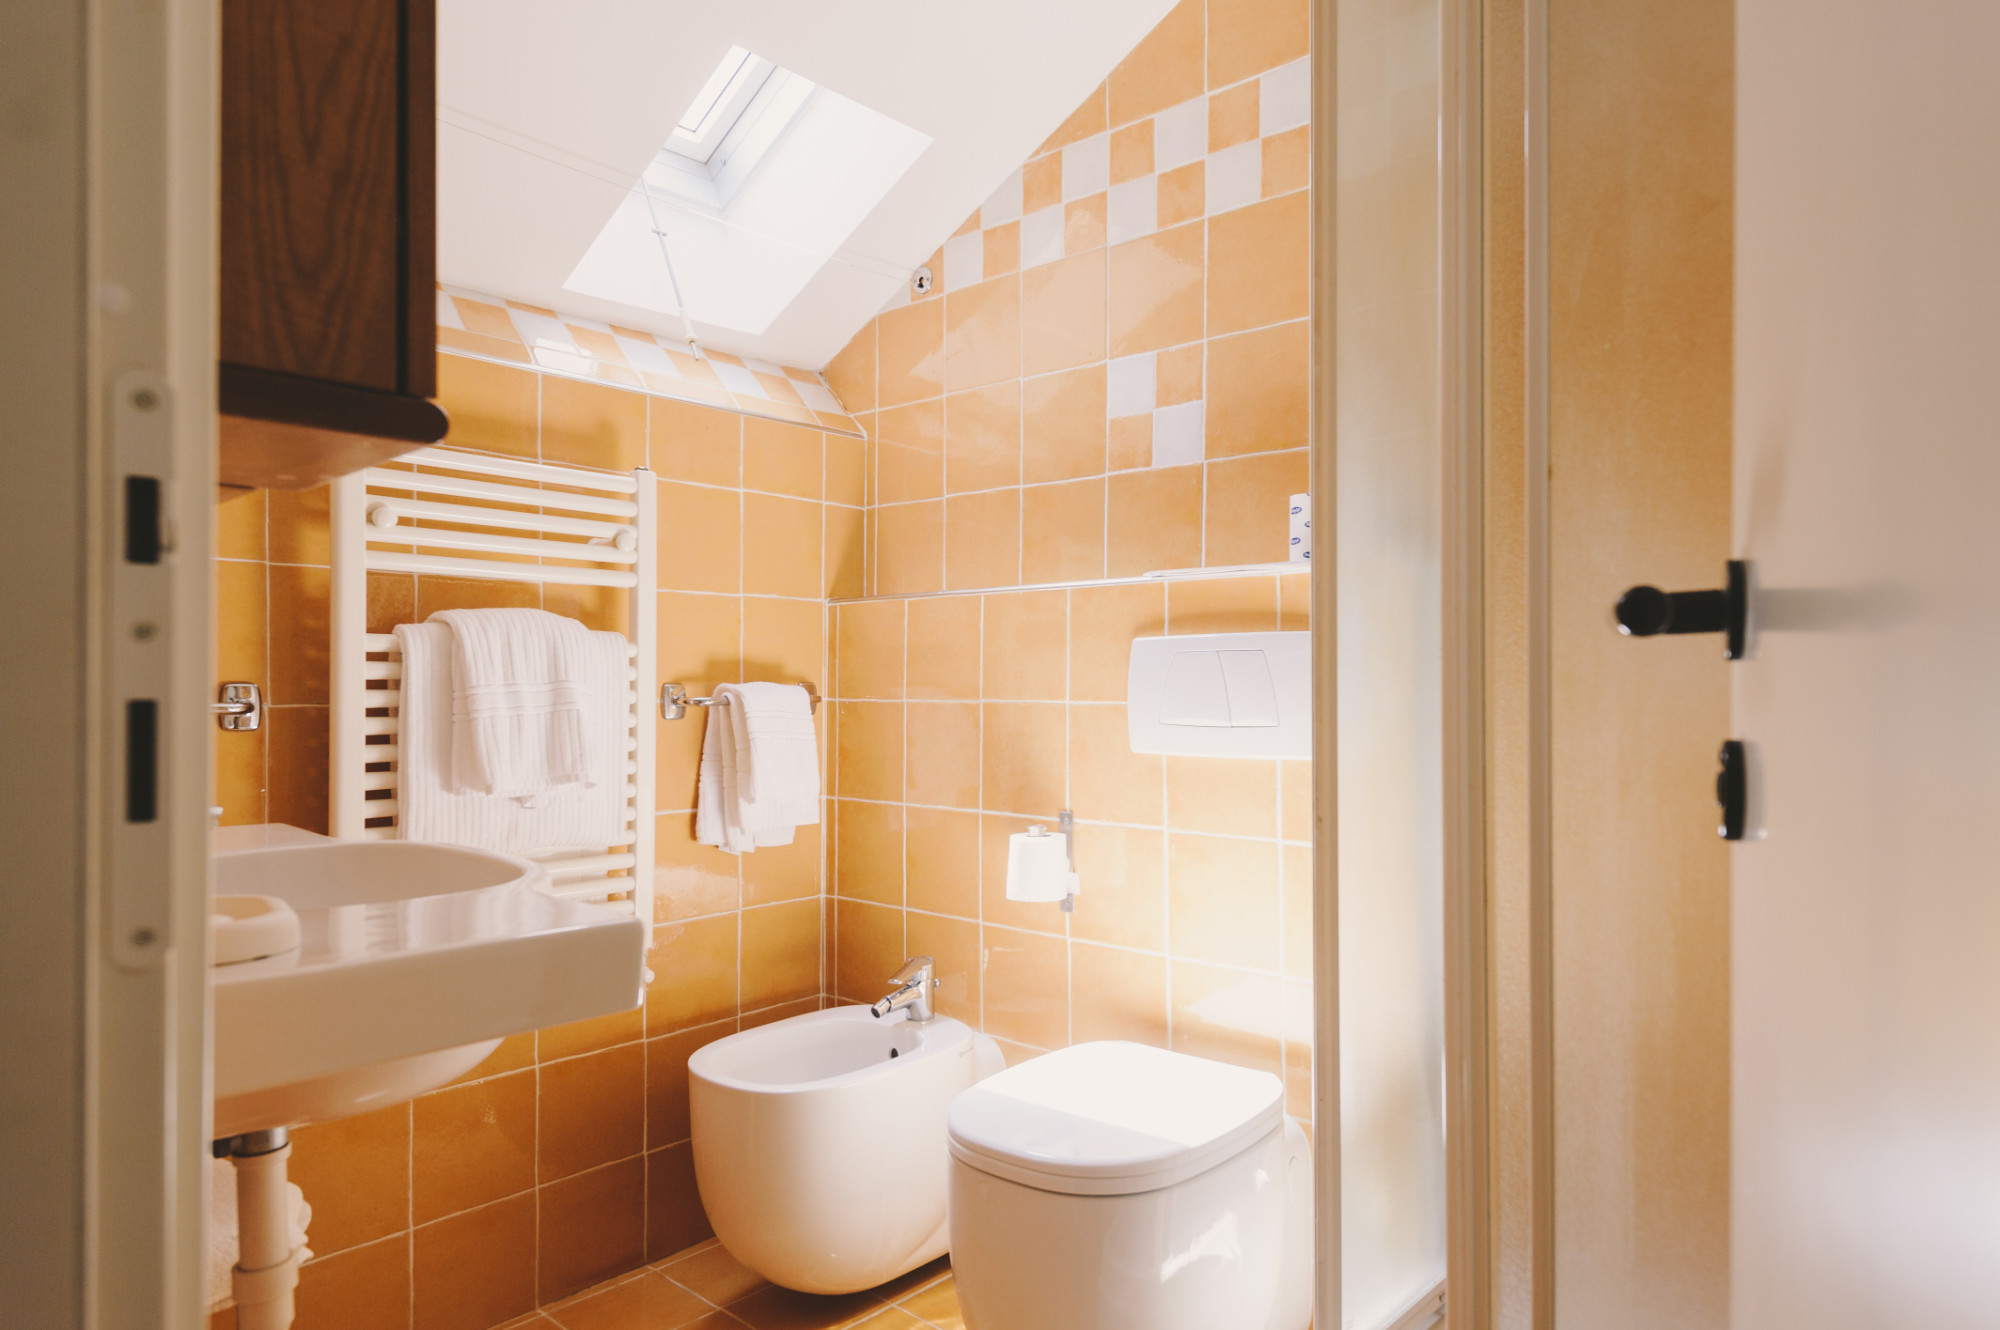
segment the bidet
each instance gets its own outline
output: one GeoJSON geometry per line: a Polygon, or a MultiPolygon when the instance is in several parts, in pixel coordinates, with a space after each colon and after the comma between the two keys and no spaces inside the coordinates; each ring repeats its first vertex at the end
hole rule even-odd
{"type": "Polygon", "coordinates": [[[702,1202],[718,1238],[737,1259],[774,1283],[808,1293],[837,1294],[873,1287],[942,1255],[948,1246],[946,1117],[953,1097],[1005,1065],[996,1042],[948,1016],[909,1020],[913,1006],[879,1018],[864,1006],[846,1006],[797,1016],[721,1039],[697,1051],[689,1061],[694,1163],[702,1202]]]}

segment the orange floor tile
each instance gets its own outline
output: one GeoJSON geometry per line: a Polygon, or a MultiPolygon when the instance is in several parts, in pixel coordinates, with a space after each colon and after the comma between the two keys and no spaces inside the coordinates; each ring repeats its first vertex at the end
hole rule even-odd
{"type": "Polygon", "coordinates": [[[713,1240],[628,1275],[622,1275],[526,1317],[507,1323],[506,1330],[745,1330],[964,1330],[947,1258],[940,1259],[876,1289],[838,1297],[811,1296],[771,1285],[736,1261],[713,1240]]]}

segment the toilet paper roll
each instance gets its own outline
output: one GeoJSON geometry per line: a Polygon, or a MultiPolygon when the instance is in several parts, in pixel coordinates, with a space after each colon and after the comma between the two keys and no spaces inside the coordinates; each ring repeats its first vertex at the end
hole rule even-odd
{"type": "Polygon", "coordinates": [[[1289,514],[1289,560],[1295,562],[1311,561],[1311,512],[1310,493],[1290,495],[1289,514]]]}
{"type": "Polygon", "coordinates": [[[1010,835],[1006,889],[1006,897],[1011,900],[1029,902],[1061,902],[1071,891],[1072,875],[1069,871],[1067,838],[1061,835],[1028,833],[1010,835]]]}

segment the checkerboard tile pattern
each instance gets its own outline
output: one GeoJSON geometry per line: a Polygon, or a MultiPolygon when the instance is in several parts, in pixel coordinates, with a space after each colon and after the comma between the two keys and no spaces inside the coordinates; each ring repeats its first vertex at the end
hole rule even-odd
{"type": "Polygon", "coordinates": [[[818,373],[705,349],[701,360],[652,334],[456,287],[439,286],[437,305],[439,352],[534,367],[548,373],[614,385],[657,396],[730,409],[752,416],[795,423],[851,437],[861,437],[862,430],[818,373]]]}
{"type": "Polygon", "coordinates": [[[938,280],[926,297],[914,297],[907,284],[884,308],[892,309],[1018,271],[1025,271],[1108,244],[1117,245],[1307,187],[1308,179],[1310,88],[1309,59],[1300,58],[1248,80],[1038,155],[1012,174],[927,263],[938,280]]]}
{"type": "Polygon", "coordinates": [[[925,262],[936,281],[921,297],[906,286],[826,368],[827,379],[871,438],[867,588],[876,595],[993,588],[1285,559],[1290,495],[1309,489],[1311,72],[1304,0],[1182,0],[1100,87],[925,262]]]}

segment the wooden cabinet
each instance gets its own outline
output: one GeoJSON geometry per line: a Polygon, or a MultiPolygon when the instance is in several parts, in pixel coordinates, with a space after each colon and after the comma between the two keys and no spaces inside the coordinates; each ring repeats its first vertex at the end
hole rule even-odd
{"type": "Polygon", "coordinates": [[[435,3],[426,0],[225,0],[223,7],[220,257],[220,478],[226,486],[303,488],[440,439],[448,422],[435,402],[435,3]]]}

